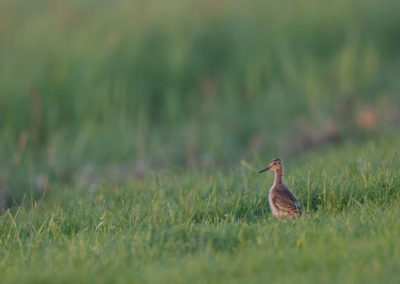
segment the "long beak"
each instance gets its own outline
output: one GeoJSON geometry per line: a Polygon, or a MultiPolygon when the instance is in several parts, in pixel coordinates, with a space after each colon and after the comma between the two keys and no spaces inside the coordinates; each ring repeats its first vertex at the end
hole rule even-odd
{"type": "Polygon", "coordinates": [[[270,170],[270,167],[268,167],[262,170],[258,172],[261,173],[262,173],[266,171],[270,170]]]}

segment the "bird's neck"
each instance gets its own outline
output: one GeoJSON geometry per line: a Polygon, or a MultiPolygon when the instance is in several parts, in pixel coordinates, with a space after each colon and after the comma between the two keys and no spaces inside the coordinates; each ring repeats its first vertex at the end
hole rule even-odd
{"type": "Polygon", "coordinates": [[[275,175],[274,184],[277,185],[275,184],[279,184],[283,183],[283,169],[278,169],[276,170],[275,171],[275,175]]]}

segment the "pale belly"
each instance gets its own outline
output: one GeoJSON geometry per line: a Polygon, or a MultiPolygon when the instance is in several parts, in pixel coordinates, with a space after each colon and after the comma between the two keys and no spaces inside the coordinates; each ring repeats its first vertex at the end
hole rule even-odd
{"type": "Polygon", "coordinates": [[[273,204],[272,199],[271,190],[270,190],[268,198],[269,200],[269,204],[271,209],[274,216],[278,217],[280,216],[278,208],[273,204]]]}

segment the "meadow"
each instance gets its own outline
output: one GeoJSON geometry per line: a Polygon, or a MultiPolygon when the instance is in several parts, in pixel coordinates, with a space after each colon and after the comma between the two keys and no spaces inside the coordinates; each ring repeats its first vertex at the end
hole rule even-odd
{"type": "Polygon", "coordinates": [[[0,283],[130,282],[186,283],[191,282],[285,282],[398,283],[400,276],[399,220],[400,192],[400,22],[398,1],[342,0],[323,3],[317,0],[268,2],[252,1],[104,1],[0,0],[0,283]],[[303,204],[305,215],[294,222],[276,221],[270,213],[267,197],[273,178],[271,173],[257,174],[274,157],[280,157],[286,167],[286,182],[303,204]]]}
{"type": "Polygon", "coordinates": [[[297,221],[277,221],[269,212],[267,196],[273,175],[260,175],[246,165],[227,172],[219,171],[182,173],[162,171],[142,180],[133,179],[115,188],[105,183],[92,190],[76,187],[62,187],[39,200],[33,200],[27,195],[22,205],[2,213],[0,220],[0,269],[2,282],[57,283],[75,282],[154,283],[282,282],[291,281],[310,283],[397,283],[400,276],[400,225],[398,221],[400,217],[400,155],[398,147],[400,140],[400,136],[377,142],[369,141],[358,147],[351,146],[334,147],[288,161],[286,182],[294,189],[305,209],[305,214],[297,221]]]}

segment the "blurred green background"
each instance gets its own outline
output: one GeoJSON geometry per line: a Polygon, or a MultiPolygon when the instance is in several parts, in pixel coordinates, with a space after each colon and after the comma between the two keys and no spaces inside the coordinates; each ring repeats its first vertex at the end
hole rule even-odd
{"type": "Polygon", "coordinates": [[[394,1],[233,1],[45,1],[7,1],[0,1],[0,192],[4,203],[10,204],[28,192],[39,193],[57,183],[70,183],[83,176],[89,181],[91,176],[100,176],[117,181],[126,176],[142,176],[152,171],[168,168],[181,169],[231,168],[242,160],[256,159],[266,162],[276,156],[291,157],[305,151],[334,143],[353,141],[397,131],[400,120],[400,1],[394,1]]]}

